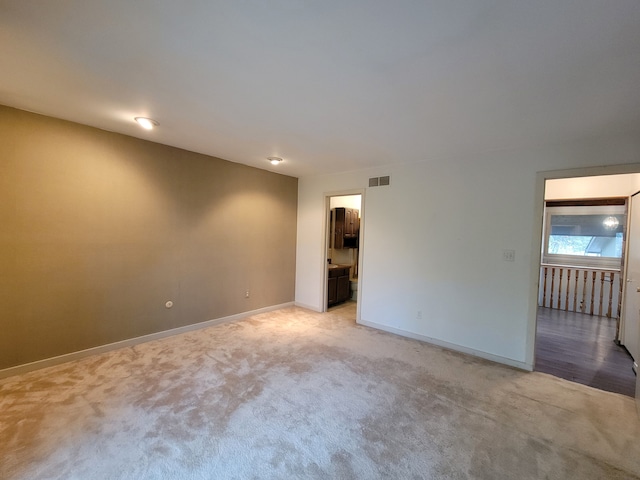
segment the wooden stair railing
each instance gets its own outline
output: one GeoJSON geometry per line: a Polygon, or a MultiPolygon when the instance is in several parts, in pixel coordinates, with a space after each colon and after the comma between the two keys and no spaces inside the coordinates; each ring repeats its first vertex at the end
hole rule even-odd
{"type": "Polygon", "coordinates": [[[620,301],[623,284],[621,275],[619,270],[557,266],[542,264],[541,269],[542,290],[540,306],[562,310],[616,318],[620,317],[620,301]],[[614,298],[616,300],[615,313],[614,317],[614,298]]]}

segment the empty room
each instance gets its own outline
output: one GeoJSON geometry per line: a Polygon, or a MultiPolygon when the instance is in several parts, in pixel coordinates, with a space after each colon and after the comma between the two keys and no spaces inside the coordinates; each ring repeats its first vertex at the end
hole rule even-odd
{"type": "Polygon", "coordinates": [[[527,2],[501,0],[398,2],[373,1],[109,2],[103,0],[34,2],[0,0],[0,479],[62,479],[640,479],[640,415],[636,377],[640,336],[640,205],[634,209],[640,190],[640,4],[636,0],[527,2]],[[610,350],[623,358],[624,388],[607,390],[604,376],[610,350]],[[571,327],[594,333],[572,349],[554,333],[571,327]],[[590,360],[578,376],[575,350],[590,360]],[[548,367],[540,352],[560,363],[548,367]]]}

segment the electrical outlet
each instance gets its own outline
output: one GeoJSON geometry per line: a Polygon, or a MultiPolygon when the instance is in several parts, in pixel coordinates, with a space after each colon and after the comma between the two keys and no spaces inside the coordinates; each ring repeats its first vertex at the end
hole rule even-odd
{"type": "Polygon", "coordinates": [[[503,259],[504,261],[513,262],[515,261],[515,250],[503,250],[503,259]]]}
{"type": "Polygon", "coordinates": [[[417,311],[416,319],[422,319],[422,311],[417,311]]]}
{"type": "Polygon", "coordinates": [[[250,291],[248,290],[246,290],[245,294],[245,298],[249,298],[250,296],[250,291]]]}

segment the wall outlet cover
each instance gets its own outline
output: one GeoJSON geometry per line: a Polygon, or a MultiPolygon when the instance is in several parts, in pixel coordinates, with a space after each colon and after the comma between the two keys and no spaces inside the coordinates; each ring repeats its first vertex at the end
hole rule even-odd
{"type": "Polygon", "coordinates": [[[503,260],[506,261],[512,262],[515,261],[515,250],[511,250],[508,249],[504,250],[503,251],[503,260]]]}

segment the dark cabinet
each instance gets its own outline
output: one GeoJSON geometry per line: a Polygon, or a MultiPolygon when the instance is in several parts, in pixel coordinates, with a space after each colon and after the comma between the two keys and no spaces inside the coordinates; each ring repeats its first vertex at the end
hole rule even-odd
{"type": "Polygon", "coordinates": [[[347,270],[346,275],[341,276],[337,278],[337,303],[342,302],[348,300],[350,296],[350,287],[349,270],[347,270]]]}
{"type": "Polygon", "coordinates": [[[342,207],[332,209],[333,236],[333,248],[339,249],[354,248],[358,248],[359,228],[359,210],[342,207]]]}
{"type": "Polygon", "coordinates": [[[329,278],[328,281],[328,306],[330,306],[337,303],[337,278],[329,278]]]}
{"type": "Polygon", "coordinates": [[[329,265],[328,276],[328,306],[330,306],[344,301],[349,299],[350,287],[349,277],[350,271],[350,266],[329,265]]]}

